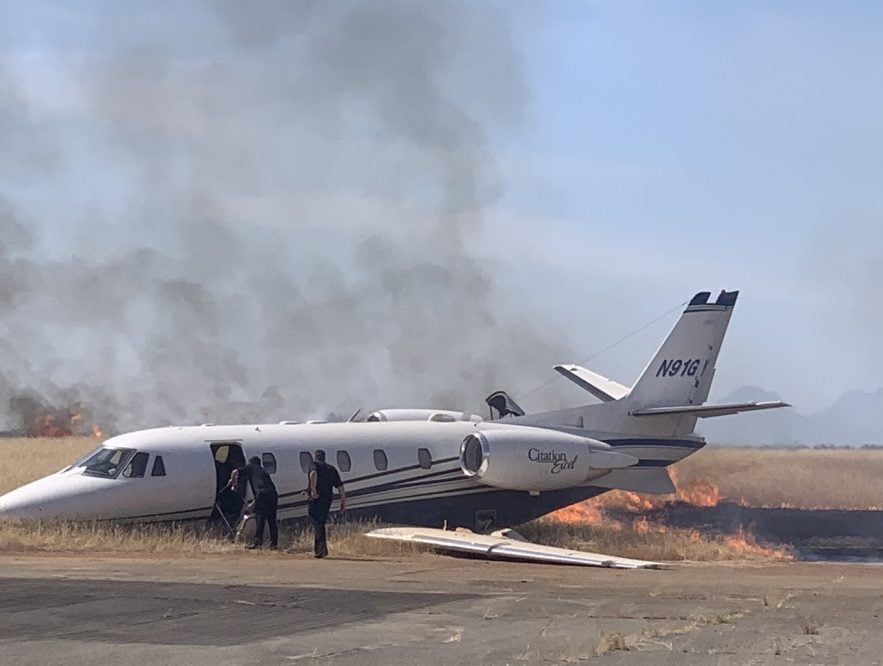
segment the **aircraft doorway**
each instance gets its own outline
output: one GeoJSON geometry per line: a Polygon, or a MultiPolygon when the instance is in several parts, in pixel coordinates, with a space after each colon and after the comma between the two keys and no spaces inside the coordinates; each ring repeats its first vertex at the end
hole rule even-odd
{"type": "Polygon", "coordinates": [[[240,444],[236,442],[211,443],[211,450],[213,455],[216,474],[216,491],[212,519],[223,518],[229,527],[236,524],[242,512],[245,494],[245,479],[240,479],[238,486],[232,489],[226,487],[234,470],[245,465],[245,457],[240,444]]]}

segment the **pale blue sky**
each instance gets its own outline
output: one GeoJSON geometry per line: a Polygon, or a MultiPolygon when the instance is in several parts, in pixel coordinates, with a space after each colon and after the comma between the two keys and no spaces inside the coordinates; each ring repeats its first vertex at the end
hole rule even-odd
{"type": "MultiPolygon", "coordinates": [[[[486,212],[489,222],[472,248],[495,274],[494,289],[542,332],[587,356],[702,290],[741,289],[742,295],[720,363],[715,386],[718,396],[747,383],[773,390],[808,412],[827,405],[848,389],[878,389],[883,363],[883,109],[883,4],[871,2],[521,2],[496,5],[508,16],[528,98],[521,122],[490,130],[492,150],[502,177],[503,197],[486,212]]],[[[38,183],[8,180],[17,199],[26,202],[43,230],[42,244],[53,254],[63,255],[72,241],[92,247],[114,247],[114,212],[126,205],[132,174],[119,171],[91,141],[97,130],[69,76],[142,33],[147,41],[171,44],[179,58],[198,60],[217,46],[210,41],[187,41],[192,27],[212,17],[186,3],[160,3],[166,13],[155,17],[139,3],[7,3],[2,6],[6,68],[30,98],[34,122],[52,126],[60,151],[76,156],[78,167],[38,183]],[[102,11],[123,16],[124,36],[102,30],[102,11]],[[64,200],[67,218],[53,212],[64,200]]],[[[631,382],[673,321],[670,317],[589,364],[623,382],[631,382]]],[[[126,226],[127,232],[152,242],[161,229],[126,226]]]]}
{"type": "MultiPolygon", "coordinates": [[[[621,331],[631,330],[695,289],[740,288],[743,292],[716,380],[718,392],[746,382],[774,389],[808,410],[829,402],[845,389],[880,387],[883,356],[883,160],[883,6],[878,3],[744,2],[737,3],[551,2],[516,16],[516,42],[523,48],[532,100],[528,127],[509,148],[504,165],[509,186],[503,207],[536,221],[523,230],[547,251],[525,260],[536,267],[518,273],[519,285],[533,294],[551,319],[577,330],[591,330],[607,314],[580,309],[580,290],[606,291],[631,305],[621,331]]],[[[613,352],[597,363],[629,380],[639,366],[613,352]]],[[[624,345],[639,355],[640,342],[624,345]]],[[[644,350],[655,345],[648,331],[644,350]]]]}

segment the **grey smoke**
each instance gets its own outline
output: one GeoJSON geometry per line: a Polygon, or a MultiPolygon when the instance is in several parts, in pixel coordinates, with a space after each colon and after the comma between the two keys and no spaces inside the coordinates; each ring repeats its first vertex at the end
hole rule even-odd
{"type": "Polygon", "coordinates": [[[519,315],[496,307],[494,278],[473,252],[485,217],[504,190],[492,148],[519,127],[529,99],[503,13],[492,6],[441,2],[216,2],[203,4],[159,4],[149,9],[98,3],[87,21],[71,22],[66,40],[76,46],[52,55],[66,89],[61,102],[47,103],[0,63],[0,306],[0,403],[9,429],[28,419],[16,405],[80,403],[102,425],[117,430],[169,423],[254,421],[347,412],[359,406],[408,405],[478,409],[488,392],[548,377],[550,365],[568,357],[519,315]]]}

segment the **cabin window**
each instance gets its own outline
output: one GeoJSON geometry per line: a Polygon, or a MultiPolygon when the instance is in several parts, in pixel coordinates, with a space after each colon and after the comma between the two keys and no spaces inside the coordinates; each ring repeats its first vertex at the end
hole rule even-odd
{"type": "Polygon", "coordinates": [[[373,457],[375,466],[378,471],[382,471],[387,470],[388,466],[388,461],[386,453],[380,449],[375,449],[373,452],[373,457]]]}
{"type": "Polygon", "coordinates": [[[119,449],[101,448],[86,460],[82,462],[82,466],[85,467],[84,474],[108,478],[115,478],[118,474],[120,470],[134,453],[133,449],[119,449]]]}
{"type": "Polygon", "coordinates": [[[145,452],[137,452],[132,458],[121,474],[126,478],[142,478],[145,474],[149,457],[149,454],[145,452]]]}
{"type": "Polygon", "coordinates": [[[300,464],[301,468],[304,473],[308,473],[313,465],[313,458],[311,453],[306,451],[302,451],[299,455],[300,464]]]}
{"type": "Polygon", "coordinates": [[[154,461],[151,474],[152,477],[166,476],[166,472],[163,459],[161,455],[156,455],[154,461]]]}
{"type": "Polygon", "coordinates": [[[349,453],[345,451],[338,451],[336,455],[337,465],[340,471],[345,472],[349,472],[351,469],[351,459],[349,453]]]}
{"type": "Polygon", "coordinates": [[[430,469],[432,465],[432,458],[431,454],[429,450],[425,448],[419,448],[417,454],[418,452],[418,461],[421,468],[426,469],[430,469]]]}
{"type": "Polygon", "coordinates": [[[262,465],[265,470],[270,474],[275,474],[277,470],[277,463],[274,454],[268,452],[264,452],[261,457],[262,461],[262,465]]]}

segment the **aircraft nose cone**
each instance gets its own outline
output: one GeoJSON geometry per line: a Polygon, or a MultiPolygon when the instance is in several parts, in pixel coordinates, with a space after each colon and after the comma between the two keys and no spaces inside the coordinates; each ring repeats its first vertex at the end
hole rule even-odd
{"type": "Polygon", "coordinates": [[[43,503],[38,495],[31,489],[29,485],[14,490],[0,497],[0,518],[40,518],[43,514],[43,503]]]}
{"type": "Polygon", "coordinates": [[[0,497],[0,519],[80,519],[88,516],[87,512],[94,496],[94,492],[87,480],[77,477],[66,477],[56,474],[33,482],[12,491],[0,497]]]}

